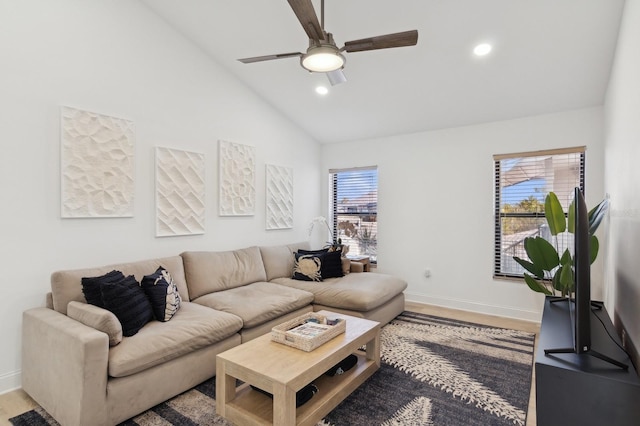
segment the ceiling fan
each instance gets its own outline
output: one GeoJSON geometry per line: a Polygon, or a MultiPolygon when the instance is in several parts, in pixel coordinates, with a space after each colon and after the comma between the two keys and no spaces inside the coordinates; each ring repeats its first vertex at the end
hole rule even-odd
{"type": "Polygon", "coordinates": [[[417,45],[418,31],[414,30],[349,41],[341,48],[337,47],[332,34],[324,31],[324,0],[321,0],[321,23],[319,22],[311,0],[287,0],[301,24],[309,39],[309,46],[306,53],[298,52],[285,53],[239,59],[243,64],[284,58],[299,57],[301,66],[311,72],[322,72],[326,73],[332,86],[347,81],[342,70],[346,60],[342,52],[356,52],[417,45]]]}

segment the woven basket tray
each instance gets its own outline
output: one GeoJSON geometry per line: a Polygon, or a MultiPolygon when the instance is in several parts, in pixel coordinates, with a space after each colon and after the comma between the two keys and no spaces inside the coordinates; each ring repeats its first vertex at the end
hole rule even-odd
{"type": "Polygon", "coordinates": [[[346,320],[342,319],[336,324],[314,336],[305,336],[294,333],[290,330],[305,323],[308,319],[313,318],[317,319],[320,324],[326,324],[326,317],[316,313],[308,313],[277,326],[273,327],[271,333],[271,339],[276,342],[280,343],[308,352],[312,351],[340,334],[345,332],[346,328],[346,320]]]}

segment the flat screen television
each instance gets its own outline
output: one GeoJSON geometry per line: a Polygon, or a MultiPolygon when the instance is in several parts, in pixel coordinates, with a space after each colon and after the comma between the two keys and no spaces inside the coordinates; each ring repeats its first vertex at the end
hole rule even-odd
{"type": "Polygon", "coordinates": [[[575,220],[574,225],[574,266],[575,288],[574,331],[574,344],[576,353],[583,353],[588,352],[591,348],[591,323],[590,264],[590,239],[588,211],[584,197],[580,189],[576,187],[574,190],[574,204],[575,212],[574,216],[575,220]]]}
{"type": "Polygon", "coordinates": [[[565,299],[569,306],[573,330],[573,348],[545,349],[545,354],[570,353],[590,355],[608,362],[624,369],[628,369],[627,365],[611,358],[592,349],[591,334],[591,309],[601,309],[602,302],[591,302],[591,287],[590,274],[591,256],[590,243],[591,239],[589,215],[584,196],[581,190],[577,186],[574,190],[574,255],[573,259],[574,271],[574,283],[575,299],[565,299]]]}

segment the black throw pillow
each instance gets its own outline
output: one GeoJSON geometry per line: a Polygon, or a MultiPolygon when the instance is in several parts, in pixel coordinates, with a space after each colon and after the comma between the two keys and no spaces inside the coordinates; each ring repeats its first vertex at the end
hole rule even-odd
{"type": "Polygon", "coordinates": [[[298,249],[298,251],[297,252],[301,254],[305,254],[322,255],[328,253],[329,249],[328,248],[324,248],[326,249],[312,250],[298,249]]]}
{"type": "Polygon", "coordinates": [[[343,277],[344,273],[342,267],[341,250],[329,251],[329,249],[313,250],[307,250],[299,249],[298,254],[311,254],[319,257],[321,261],[321,274],[322,280],[329,278],[343,277]]]}
{"type": "Polygon", "coordinates": [[[322,262],[321,273],[323,280],[329,278],[343,277],[344,275],[342,267],[341,251],[332,251],[334,252],[329,252],[323,255],[321,259],[322,262]]]}
{"type": "Polygon", "coordinates": [[[294,259],[295,259],[292,279],[296,280],[309,281],[315,281],[317,282],[322,281],[321,268],[322,263],[320,257],[312,254],[306,254],[294,253],[294,259]]]}
{"type": "Polygon", "coordinates": [[[83,294],[88,303],[103,308],[105,308],[102,298],[101,287],[103,285],[118,282],[125,278],[122,272],[115,270],[113,270],[104,275],[95,277],[83,277],[81,280],[83,294]]]}
{"type": "Polygon", "coordinates": [[[114,313],[122,325],[123,335],[128,337],[134,335],[147,323],[153,319],[153,311],[150,302],[133,275],[131,275],[116,283],[106,284],[101,287],[103,301],[106,309],[114,313]]]}
{"type": "Polygon", "coordinates": [[[177,287],[168,271],[160,266],[153,274],[144,276],[141,282],[141,286],[151,303],[155,319],[164,322],[168,321],[173,317],[180,307],[181,299],[177,287]]]}

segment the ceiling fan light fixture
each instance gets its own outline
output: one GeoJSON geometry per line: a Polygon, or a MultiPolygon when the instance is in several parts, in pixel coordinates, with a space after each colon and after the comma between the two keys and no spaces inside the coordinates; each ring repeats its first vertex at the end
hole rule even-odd
{"type": "Polygon", "coordinates": [[[301,57],[301,65],[310,72],[330,72],[342,68],[345,62],[345,58],[335,46],[327,45],[322,45],[309,48],[306,54],[301,57]]]}

